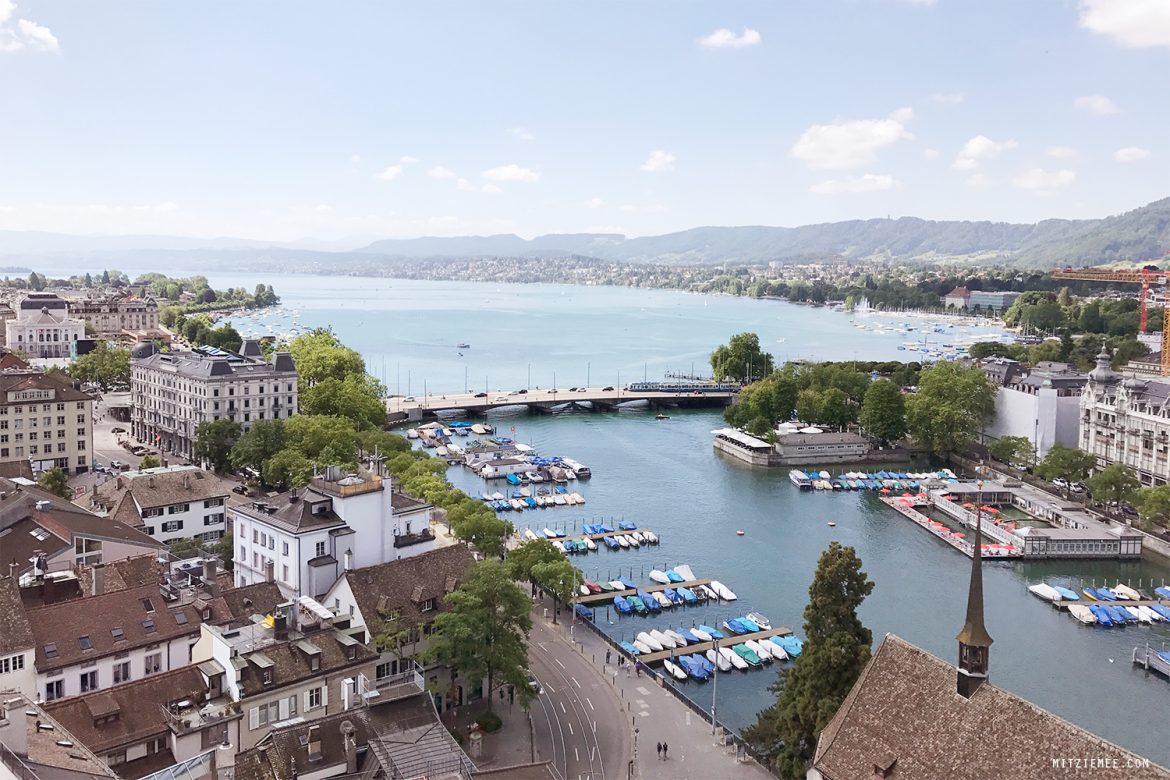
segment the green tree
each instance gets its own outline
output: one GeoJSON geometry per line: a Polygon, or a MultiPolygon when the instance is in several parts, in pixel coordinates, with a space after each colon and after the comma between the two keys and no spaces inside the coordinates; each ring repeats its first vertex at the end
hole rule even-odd
{"type": "Polygon", "coordinates": [[[532,574],[542,586],[544,590],[553,596],[554,602],[553,622],[557,624],[557,615],[560,603],[571,604],[584,580],[583,573],[562,556],[557,560],[538,564],[533,567],[532,574]]]}
{"type": "Polygon", "coordinates": [[[810,388],[801,390],[796,400],[795,411],[798,419],[805,424],[811,425],[820,422],[821,408],[821,392],[810,388]]]}
{"type": "Polygon", "coordinates": [[[110,346],[105,342],[101,342],[88,354],[82,355],[72,362],[69,369],[70,375],[78,381],[99,386],[103,392],[122,391],[129,389],[130,383],[130,353],[128,349],[110,346]]]}
{"type": "Polygon", "coordinates": [[[266,419],[253,422],[250,430],[244,433],[232,448],[230,457],[231,465],[237,469],[251,468],[259,472],[263,469],[265,462],[283,450],[286,444],[284,421],[279,419],[266,419]]]}
{"type": "Polygon", "coordinates": [[[1010,358],[1014,359],[1015,354],[1011,346],[994,341],[992,342],[978,342],[971,345],[968,350],[968,354],[971,358],[980,360],[990,358],[1010,358]]]}
{"type": "Polygon", "coordinates": [[[447,609],[434,619],[431,645],[424,654],[427,658],[457,669],[471,680],[487,678],[485,697],[490,712],[495,699],[494,693],[497,683],[511,684],[526,707],[533,694],[527,683],[528,634],[532,626],[530,600],[512,579],[503,563],[495,560],[484,560],[475,564],[464,581],[445,600],[447,609]]]}
{"type": "Polygon", "coordinates": [[[1031,461],[1033,450],[1032,442],[1027,438],[1020,436],[1004,436],[988,445],[988,449],[994,460],[1013,465],[1025,461],[1031,461]]]}
{"type": "Polygon", "coordinates": [[[28,283],[29,288],[35,291],[44,291],[46,284],[45,277],[39,275],[35,272],[30,272],[28,283]]]}
{"type": "Polygon", "coordinates": [[[161,458],[158,455],[148,454],[142,457],[139,467],[140,470],[152,468],[157,468],[162,466],[161,458]]]}
{"type": "Polygon", "coordinates": [[[836,387],[826,388],[820,395],[819,402],[819,420],[825,424],[842,428],[855,421],[857,417],[857,408],[844,391],[836,387]]]}
{"type": "Polygon", "coordinates": [[[729,377],[738,381],[751,382],[769,375],[773,370],[773,357],[761,349],[758,334],[745,332],[732,336],[728,344],[719,346],[709,357],[714,377],[718,380],[729,377]]]}
{"type": "MultiPolygon", "coordinates": [[[[1096,460],[1094,456],[1079,449],[1055,443],[1034,470],[1035,475],[1045,480],[1063,479],[1068,483],[1080,482],[1086,479],[1091,471],[1096,465],[1096,460]]],[[[1064,487],[1064,494],[1068,496],[1068,488],[1064,487]]]]}
{"type": "Polygon", "coordinates": [[[1170,485],[1162,485],[1144,489],[1138,494],[1137,501],[1143,529],[1151,530],[1156,526],[1170,529],[1170,485]]]}
{"type": "Polygon", "coordinates": [[[297,450],[309,460],[325,461],[329,458],[340,458],[337,465],[355,463],[356,432],[351,421],[344,417],[298,414],[286,419],[284,427],[286,446],[297,450]]]}
{"type": "Polygon", "coordinates": [[[1082,308],[1078,318],[1077,325],[1079,331],[1083,333],[1104,333],[1106,329],[1106,324],[1101,311],[1100,303],[1095,300],[1089,302],[1082,308]]]}
{"type": "Polygon", "coordinates": [[[213,421],[202,422],[196,427],[193,453],[196,458],[210,464],[214,471],[223,471],[228,465],[231,450],[241,434],[241,427],[235,421],[224,419],[213,421]]]}
{"type": "Polygon", "coordinates": [[[61,468],[53,467],[42,472],[37,479],[38,486],[44,490],[60,497],[67,499],[71,499],[73,494],[68,482],[68,476],[61,468]]]}
{"type": "Polygon", "coordinates": [[[313,471],[313,463],[297,450],[291,449],[285,449],[263,461],[259,470],[264,484],[276,490],[282,491],[294,487],[302,487],[308,484],[313,471]]]}
{"type": "Polygon", "coordinates": [[[872,382],[866,391],[859,418],[859,422],[868,435],[882,442],[891,442],[900,440],[906,434],[906,424],[905,401],[899,386],[888,380],[877,380],[872,382]]]}
{"type": "Polygon", "coordinates": [[[1110,464],[1094,474],[1086,480],[1086,485],[1095,500],[1108,502],[1120,506],[1121,501],[1127,501],[1133,498],[1141,488],[1141,484],[1132,469],[1122,464],[1110,464]]]}
{"type": "Polygon", "coordinates": [[[234,568],[234,557],[233,535],[229,532],[225,532],[215,543],[211,549],[214,555],[220,558],[226,571],[232,571],[234,568]]]}
{"type": "Polygon", "coordinates": [[[468,542],[485,556],[491,558],[498,557],[503,546],[504,539],[512,532],[512,524],[497,517],[494,512],[488,510],[475,513],[462,522],[451,522],[455,537],[468,542]]]}
{"type": "Polygon", "coordinates": [[[363,375],[365,371],[364,361],[359,353],[343,345],[332,332],[326,329],[317,329],[297,337],[288,346],[297,368],[301,395],[305,393],[306,389],[325,379],[332,378],[343,381],[349,375],[363,375]]]}
{"type": "Polygon", "coordinates": [[[540,565],[566,559],[563,554],[557,551],[552,545],[550,540],[543,538],[525,541],[507,554],[506,563],[509,573],[515,580],[528,582],[534,587],[538,580],[534,574],[534,568],[540,565]]]}
{"type": "Polygon", "coordinates": [[[169,552],[174,556],[178,558],[189,558],[203,555],[206,551],[204,545],[199,539],[192,537],[185,537],[171,541],[168,545],[169,552]]]}
{"type": "Polygon", "coordinates": [[[995,415],[995,389],[977,366],[967,366],[954,362],[940,362],[922,370],[917,391],[906,401],[908,429],[918,443],[938,454],[957,452],[972,443],[984,424],[995,415]]]}
{"type": "Polygon", "coordinates": [[[809,594],[810,598],[804,612],[805,648],[792,667],[783,671],[770,690],[778,695],[776,702],[759,714],[756,722],[744,732],[744,737],[769,756],[773,769],[783,778],[803,778],[816,746],[816,738],[836,712],[870,658],[872,634],[858,619],[856,611],[875,586],[863,570],[854,549],[833,541],[820,558],[809,594]]]}
{"type": "Polygon", "coordinates": [[[385,391],[380,382],[365,374],[350,374],[342,379],[327,377],[304,389],[299,396],[299,410],[301,414],[335,416],[349,419],[358,431],[385,426],[386,412],[383,399],[385,391]]]}

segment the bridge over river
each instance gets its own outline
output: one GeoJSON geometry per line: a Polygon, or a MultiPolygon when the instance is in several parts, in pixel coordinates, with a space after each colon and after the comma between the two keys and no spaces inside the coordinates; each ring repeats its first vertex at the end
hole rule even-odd
{"type": "Polygon", "coordinates": [[[730,391],[696,391],[684,392],[640,391],[610,387],[598,387],[569,390],[532,390],[525,392],[501,392],[412,396],[394,396],[384,399],[391,421],[416,421],[434,417],[441,412],[464,411],[471,415],[481,415],[491,410],[505,407],[526,406],[531,413],[553,413],[569,407],[608,411],[620,405],[636,402],[647,402],[653,408],[665,410],[683,408],[720,407],[730,404],[736,395],[730,391]]]}

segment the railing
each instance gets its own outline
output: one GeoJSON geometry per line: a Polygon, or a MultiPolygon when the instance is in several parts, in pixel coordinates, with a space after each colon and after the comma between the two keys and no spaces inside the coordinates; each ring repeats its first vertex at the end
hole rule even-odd
{"type": "Polygon", "coordinates": [[[382,479],[377,476],[370,476],[363,483],[351,485],[343,485],[320,478],[311,478],[311,485],[316,488],[335,495],[344,496],[358,495],[382,489],[382,479]]]}
{"type": "Polygon", "coordinates": [[[394,536],[394,547],[399,548],[406,547],[425,542],[435,540],[435,533],[429,528],[426,530],[410,534],[402,534],[394,536]]]}
{"type": "Polygon", "coordinates": [[[38,775],[17,755],[2,742],[0,742],[0,764],[2,764],[19,780],[39,780],[38,775]]]}
{"type": "Polygon", "coordinates": [[[226,703],[221,704],[214,704],[211,711],[204,713],[196,706],[185,707],[176,712],[164,705],[160,705],[165,721],[173,732],[181,735],[191,731],[200,730],[212,725],[231,719],[235,715],[226,703]]]}
{"type": "Polygon", "coordinates": [[[425,679],[420,668],[416,664],[411,670],[375,680],[375,686],[379,694],[379,701],[391,701],[415,695],[425,690],[425,679]]]}

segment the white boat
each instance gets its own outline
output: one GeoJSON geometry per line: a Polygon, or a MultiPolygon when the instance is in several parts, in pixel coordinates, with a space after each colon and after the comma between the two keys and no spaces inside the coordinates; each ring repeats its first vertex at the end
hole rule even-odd
{"type": "Polygon", "coordinates": [[[702,592],[703,598],[718,600],[718,594],[707,585],[701,585],[694,589],[693,589],[697,594],[702,592]]]}
{"type": "Polygon", "coordinates": [[[441,446],[436,449],[436,456],[441,457],[446,457],[448,453],[448,448],[445,446],[441,446]]]}
{"type": "Polygon", "coordinates": [[[542,529],[542,532],[546,538],[553,539],[558,537],[558,533],[546,527],[542,529]]]}
{"type": "Polygon", "coordinates": [[[730,671],[732,667],[731,662],[713,649],[708,649],[705,654],[709,662],[716,665],[719,671],[730,671]]]}
{"type": "Polygon", "coordinates": [[[1146,623],[1152,623],[1153,621],[1139,610],[1136,606],[1124,606],[1123,608],[1130,613],[1130,614],[1141,622],[1146,623]]]}
{"type": "Polygon", "coordinates": [[[682,634],[672,629],[666,629],[662,632],[674,640],[677,647],[685,647],[687,643],[682,634]]]}
{"type": "Polygon", "coordinates": [[[407,430],[406,434],[408,439],[415,440],[419,438],[419,434],[417,429],[412,428],[407,430]]]}
{"type": "Polygon", "coordinates": [[[669,585],[671,580],[669,578],[663,571],[655,569],[649,572],[648,576],[651,580],[660,584],[669,585]]]}
{"type": "Polygon", "coordinates": [[[640,547],[640,543],[631,536],[625,535],[624,537],[631,547],[636,548],[640,547]]]}
{"type": "Polygon", "coordinates": [[[733,601],[737,600],[736,594],[720,582],[713,579],[710,584],[710,589],[714,591],[719,598],[725,601],[733,601]]]}
{"type": "Polygon", "coordinates": [[[612,586],[616,591],[623,591],[627,590],[626,585],[619,580],[615,580],[607,583],[612,586]]]}
{"type": "Polygon", "coordinates": [[[591,592],[588,587],[584,585],[579,585],[579,591],[581,595],[586,596],[591,595],[591,592]]]}
{"type": "Polygon", "coordinates": [[[748,662],[730,649],[725,647],[720,647],[719,650],[721,655],[727,659],[736,669],[748,669],[748,662]]]}
{"type": "Polygon", "coordinates": [[[629,542],[624,535],[618,535],[614,537],[622,549],[623,548],[629,548],[630,546],[629,542]]]}
{"type": "Polygon", "coordinates": [[[765,616],[758,612],[749,612],[746,616],[747,618],[756,624],[762,629],[767,630],[772,627],[769,619],[765,616]]]}
{"type": "Polygon", "coordinates": [[[532,493],[530,487],[523,487],[518,490],[519,494],[523,497],[531,497],[532,493]]]}
{"type": "Polygon", "coordinates": [[[631,534],[632,538],[640,543],[644,543],[645,539],[643,535],[639,532],[636,531],[631,534]]]}
{"type": "Polygon", "coordinates": [[[641,640],[635,639],[632,643],[638,650],[640,654],[648,654],[652,652],[651,648],[643,642],[641,640]]]}
{"type": "Polygon", "coordinates": [[[579,493],[573,492],[575,493],[569,494],[573,497],[575,505],[582,505],[586,503],[584,497],[579,493]]]}
{"type": "Polygon", "coordinates": [[[770,641],[746,640],[745,645],[759,656],[762,661],[770,662],[774,658],[769,646],[776,647],[770,641]]]}
{"type": "Polygon", "coordinates": [[[664,649],[660,641],[647,632],[641,632],[636,636],[636,640],[640,641],[653,651],[656,652],[660,651],[664,649]]]}
{"type": "Polygon", "coordinates": [[[1137,601],[1141,599],[1141,595],[1133,589],[1120,583],[1113,587],[1113,591],[1120,597],[1129,600],[1137,601]]]}
{"type": "Polygon", "coordinates": [[[818,475],[822,481],[826,481],[826,482],[831,480],[831,476],[828,471],[822,470],[818,475]]]}
{"type": "Polygon", "coordinates": [[[685,680],[688,675],[684,670],[670,661],[664,659],[663,664],[666,671],[678,680],[685,680]]]}
{"type": "Polygon", "coordinates": [[[1139,612],[1149,618],[1149,622],[1158,622],[1168,620],[1163,616],[1156,612],[1148,606],[1142,605],[1137,607],[1139,612]]]}
{"type": "Polygon", "coordinates": [[[562,554],[566,553],[564,546],[561,542],[557,541],[552,541],[552,544],[555,549],[562,554]]]}
{"type": "Polygon", "coordinates": [[[700,629],[696,628],[689,629],[691,633],[702,641],[712,641],[713,639],[711,635],[704,631],[700,629]]]}
{"type": "Polygon", "coordinates": [[[664,593],[655,591],[651,594],[660,605],[664,608],[670,608],[674,606],[674,604],[664,593]]]}
{"type": "Polygon", "coordinates": [[[799,488],[804,489],[808,489],[812,487],[811,481],[808,475],[800,470],[794,469],[789,472],[789,478],[791,482],[799,488]]]}
{"type": "Polygon", "coordinates": [[[1053,602],[1059,602],[1061,599],[1060,593],[1050,586],[1044,583],[1039,583],[1034,585],[1028,586],[1028,590],[1034,595],[1046,601],[1053,602]]]}
{"type": "Polygon", "coordinates": [[[673,639],[661,631],[656,629],[649,631],[649,636],[660,644],[663,649],[671,649],[677,647],[677,645],[673,639]]]}
{"type": "Polygon", "coordinates": [[[674,571],[681,576],[682,576],[684,581],[692,581],[696,578],[691,568],[685,564],[681,564],[674,567],[674,571]]]}
{"type": "Polygon", "coordinates": [[[566,501],[564,495],[559,494],[554,497],[554,504],[558,506],[562,506],[566,505],[566,501]]]}
{"type": "Polygon", "coordinates": [[[783,647],[770,640],[760,640],[765,644],[772,645],[769,649],[775,661],[784,661],[789,659],[789,655],[783,647]]]}
{"type": "Polygon", "coordinates": [[[655,544],[659,541],[657,535],[650,531],[647,530],[642,532],[644,537],[649,544],[655,544]]]}
{"type": "Polygon", "coordinates": [[[505,495],[499,492],[495,492],[497,493],[492,494],[491,499],[497,501],[501,501],[505,499],[505,495]]]}
{"type": "Polygon", "coordinates": [[[526,528],[524,531],[524,535],[527,540],[533,541],[538,539],[537,535],[530,529],[526,528]]]}
{"type": "Polygon", "coordinates": [[[593,539],[586,537],[584,541],[589,551],[597,551],[597,546],[593,539]]]}

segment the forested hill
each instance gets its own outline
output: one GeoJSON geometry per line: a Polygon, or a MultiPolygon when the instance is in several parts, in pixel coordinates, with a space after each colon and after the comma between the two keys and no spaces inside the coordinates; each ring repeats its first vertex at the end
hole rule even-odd
{"type": "Polygon", "coordinates": [[[658,236],[630,238],[614,234],[580,234],[546,235],[529,240],[512,235],[374,241],[363,253],[415,258],[428,257],[512,256],[573,254],[614,261],[698,264],[730,262],[748,264],[839,255],[859,259],[880,255],[903,260],[961,258],[990,262],[1009,262],[1022,267],[1050,268],[1056,265],[1092,265],[1127,260],[1141,262],[1164,257],[1170,252],[1170,197],[1120,215],[1094,220],[1047,220],[1034,224],[926,220],[915,218],[857,220],[788,228],[756,226],[734,227],[703,227],[658,236]]]}

